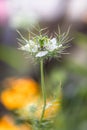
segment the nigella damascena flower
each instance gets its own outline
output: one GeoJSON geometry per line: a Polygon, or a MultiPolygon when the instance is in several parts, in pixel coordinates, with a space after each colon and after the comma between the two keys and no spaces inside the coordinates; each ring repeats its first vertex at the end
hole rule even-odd
{"type": "Polygon", "coordinates": [[[46,36],[43,36],[41,33],[40,35],[36,35],[31,39],[27,40],[20,34],[22,38],[22,40],[19,39],[19,43],[20,45],[19,49],[28,53],[33,56],[33,57],[38,59],[41,58],[50,57],[50,56],[52,57],[58,54],[59,52],[59,54],[63,52],[63,50],[67,47],[63,45],[65,40],[65,43],[70,40],[68,38],[70,37],[67,37],[67,31],[65,34],[65,32],[62,34],[57,35],[53,38],[48,38],[47,34],[46,36]]]}
{"type": "Polygon", "coordinates": [[[26,51],[32,54],[37,58],[47,56],[50,52],[54,52],[55,51],[61,47],[62,47],[62,44],[58,45],[57,40],[56,38],[51,39],[47,39],[46,41],[45,36],[43,41],[40,41],[43,39],[38,39],[40,40],[36,39],[36,41],[31,40],[27,41],[27,43],[19,48],[21,50],[26,51]]]}

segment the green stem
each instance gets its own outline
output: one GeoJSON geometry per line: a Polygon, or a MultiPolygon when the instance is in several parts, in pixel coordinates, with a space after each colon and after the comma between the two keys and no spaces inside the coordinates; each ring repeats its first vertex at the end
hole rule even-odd
{"type": "Polygon", "coordinates": [[[41,59],[40,64],[41,77],[41,84],[43,97],[44,105],[43,103],[43,108],[40,121],[42,121],[44,116],[46,104],[46,93],[44,81],[44,74],[43,63],[43,59],[41,59]]]}

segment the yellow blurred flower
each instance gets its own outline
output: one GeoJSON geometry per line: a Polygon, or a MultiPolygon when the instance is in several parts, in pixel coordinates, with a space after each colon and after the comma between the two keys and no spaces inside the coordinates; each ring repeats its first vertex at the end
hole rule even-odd
{"type": "Polygon", "coordinates": [[[0,119],[0,130],[32,130],[30,126],[22,125],[17,126],[13,121],[13,119],[9,116],[7,115],[3,117],[0,119]]]}
{"type": "Polygon", "coordinates": [[[18,127],[17,127],[14,125],[10,123],[4,119],[1,119],[0,122],[0,130],[19,130],[18,127]]]}
{"type": "MultiPolygon", "coordinates": [[[[40,120],[43,108],[43,97],[42,97],[39,85],[33,80],[31,79],[26,79],[22,78],[18,79],[12,78],[8,80],[5,83],[5,87],[7,87],[1,94],[1,100],[4,105],[4,106],[10,110],[15,110],[15,114],[16,112],[21,118],[25,120],[34,119],[40,120]]],[[[57,112],[60,110],[61,106],[60,99],[61,101],[61,92],[58,97],[58,100],[55,99],[55,100],[51,98],[49,99],[47,99],[45,111],[44,115],[44,119],[48,119],[47,120],[55,116],[56,116],[57,112]]]]}
{"type": "Polygon", "coordinates": [[[14,78],[15,79],[11,79],[7,80],[6,84],[5,82],[5,87],[7,87],[1,94],[1,100],[5,107],[11,110],[16,109],[18,109],[22,107],[31,102],[32,102],[38,98],[39,95],[40,97],[40,90],[39,86],[34,80],[30,79],[22,78],[18,79],[14,78]]]}

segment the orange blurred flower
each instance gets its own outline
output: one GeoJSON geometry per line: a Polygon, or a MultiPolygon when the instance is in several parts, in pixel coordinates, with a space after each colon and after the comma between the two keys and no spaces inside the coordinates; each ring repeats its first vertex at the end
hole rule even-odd
{"type": "Polygon", "coordinates": [[[17,126],[13,121],[14,120],[10,117],[6,115],[7,116],[2,117],[0,120],[0,130],[32,130],[30,126],[22,125],[17,126]]]}
{"type": "MultiPolygon", "coordinates": [[[[2,102],[5,106],[7,108],[10,110],[15,110],[15,111],[22,119],[26,120],[31,119],[35,119],[39,120],[41,117],[42,112],[43,108],[43,97],[41,95],[40,88],[39,86],[34,80],[30,79],[23,79],[25,78],[15,79],[12,78],[8,80],[5,83],[5,87],[7,87],[1,94],[1,100],[2,102]]],[[[44,119],[49,119],[55,116],[60,109],[61,107],[61,102],[60,104],[61,96],[61,92],[58,97],[58,100],[53,100],[52,98],[48,99],[47,99],[45,111],[44,115],[44,119]]]]}
{"type": "Polygon", "coordinates": [[[0,119],[0,130],[19,130],[18,127],[11,123],[10,123],[6,117],[2,117],[4,118],[0,119]]]}
{"type": "Polygon", "coordinates": [[[12,79],[7,80],[5,84],[5,87],[7,87],[1,94],[1,99],[2,103],[6,106],[5,107],[11,110],[16,109],[18,109],[22,107],[31,102],[32,102],[37,99],[40,95],[40,88],[39,86],[34,80],[30,79],[22,78],[18,79],[14,78],[10,78],[12,79]]]}

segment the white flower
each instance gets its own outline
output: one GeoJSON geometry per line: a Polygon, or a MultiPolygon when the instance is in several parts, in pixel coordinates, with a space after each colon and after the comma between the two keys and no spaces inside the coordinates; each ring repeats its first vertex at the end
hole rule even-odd
{"type": "Polygon", "coordinates": [[[36,58],[44,57],[44,56],[48,55],[49,52],[52,52],[56,50],[61,47],[62,47],[62,44],[58,45],[56,38],[52,38],[54,39],[48,40],[48,42],[44,42],[43,48],[45,49],[41,51],[40,48],[40,44],[38,42],[34,42],[33,40],[26,41],[26,45],[21,46],[19,49],[25,51],[30,52],[30,53],[35,55],[36,58]],[[40,50],[40,51],[39,52],[39,50],[40,50]]]}
{"type": "Polygon", "coordinates": [[[30,55],[34,56],[34,58],[38,58],[36,59],[48,57],[52,55],[54,55],[58,53],[58,51],[62,51],[62,44],[60,40],[60,43],[56,37],[55,39],[55,37],[51,39],[46,36],[41,36],[43,35],[39,36],[35,36],[32,40],[26,40],[20,33],[19,31],[19,34],[22,38],[23,39],[22,42],[19,38],[19,44],[20,42],[21,46],[19,49],[27,52],[31,54],[30,55]],[[26,43],[27,44],[23,45],[23,40],[25,44],[26,43]]]}
{"type": "Polygon", "coordinates": [[[36,56],[37,57],[42,57],[48,54],[48,51],[41,51],[37,53],[36,56]]]}

